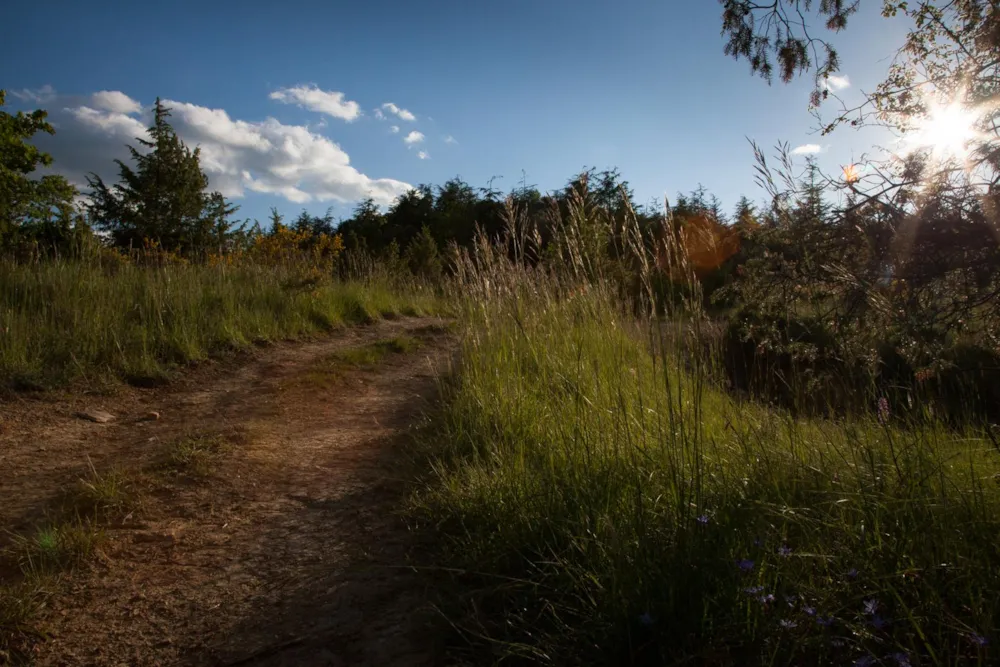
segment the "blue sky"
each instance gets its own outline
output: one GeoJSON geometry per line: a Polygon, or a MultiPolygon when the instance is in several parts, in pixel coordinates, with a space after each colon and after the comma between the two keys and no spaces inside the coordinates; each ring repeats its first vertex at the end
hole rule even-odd
{"type": "MultiPolygon", "coordinates": [[[[148,108],[157,95],[174,102],[177,131],[190,143],[202,144],[211,181],[243,207],[239,215],[263,219],[271,205],[293,216],[300,208],[346,215],[355,199],[369,192],[386,201],[408,184],[440,183],[456,174],[477,187],[496,175],[503,190],[517,185],[523,178],[545,190],[557,188],[585,166],[617,166],[633,186],[640,202],[704,185],[730,208],[742,192],[758,200],[748,136],[769,147],[778,141],[821,145],[820,163],[832,171],[886,138],[872,131],[841,130],[826,138],[811,134],[815,123],[807,109],[810,80],[769,86],[722,52],[719,4],[714,0],[506,0],[490,3],[447,0],[420,3],[380,0],[357,2],[184,2],[162,4],[134,2],[14,4],[4,8],[6,23],[15,27],[0,44],[0,82],[13,109],[47,108],[59,130],[56,138],[39,142],[56,157],[56,167],[78,183],[87,170],[113,176],[113,158],[122,155],[123,143],[148,123],[148,108]],[[403,141],[415,131],[420,141],[403,141]]],[[[881,19],[876,0],[871,0],[837,40],[849,86],[839,92],[849,101],[881,80],[906,28],[902,21],[881,19]]]]}

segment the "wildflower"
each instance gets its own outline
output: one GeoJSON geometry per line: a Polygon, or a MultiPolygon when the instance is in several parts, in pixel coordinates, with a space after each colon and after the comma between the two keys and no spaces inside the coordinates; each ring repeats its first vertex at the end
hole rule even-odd
{"type": "Polygon", "coordinates": [[[859,571],[855,568],[851,568],[846,574],[847,577],[853,579],[857,578],[859,574],[859,571]]]}
{"type": "Polygon", "coordinates": [[[888,625],[889,621],[885,619],[879,615],[874,615],[870,621],[871,626],[876,630],[880,630],[884,628],[888,625]]]}
{"type": "Polygon", "coordinates": [[[706,525],[709,523],[709,518],[707,514],[703,514],[699,516],[696,519],[699,524],[706,525]]]}
{"type": "Polygon", "coordinates": [[[865,614],[870,615],[874,615],[878,608],[878,601],[874,599],[864,601],[864,608],[865,614]]]}
{"type": "Polygon", "coordinates": [[[785,602],[787,603],[789,607],[794,607],[795,603],[798,599],[794,596],[790,595],[785,595],[784,598],[785,602]]]}
{"type": "Polygon", "coordinates": [[[987,646],[989,642],[987,638],[977,633],[973,633],[973,634],[969,636],[970,641],[977,646],[982,647],[987,646]]]}
{"type": "Polygon", "coordinates": [[[786,619],[782,619],[778,624],[783,628],[788,629],[792,629],[797,627],[797,623],[791,620],[786,619]]]}
{"type": "Polygon", "coordinates": [[[638,619],[640,624],[647,627],[651,626],[653,623],[653,618],[649,612],[645,612],[638,617],[638,619]]]}
{"type": "Polygon", "coordinates": [[[831,616],[824,617],[817,617],[817,624],[823,627],[831,627],[834,623],[835,619],[831,616]]]}
{"type": "Polygon", "coordinates": [[[751,596],[756,595],[760,593],[764,590],[764,586],[759,585],[758,586],[748,587],[744,589],[744,592],[751,596]]]}
{"type": "Polygon", "coordinates": [[[884,396],[878,399],[877,408],[877,414],[879,422],[883,424],[887,423],[890,416],[890,409],[888,401],[884,396]]]}
{"type": "Polygon", "coordinates": [[[778,556],[787,557],[791,555],[792,551],[787,545],[783,545],[777,549],[778,556]]]}
{"type": "Polygon", "coordinates": [[[760,603],[765,605],[772,602],[776,599],[773,594],[767,594],[759,597],[758,599],[760,603]]]}
{"type": "Polygon", "coordinates": [[[815,616],[816,612],[815,608],[810,606],[805,606],[801,609],[806,615],[811,616],[815,616]]]}
{"type": "Polygon", "coordinates": [[[912,667],[911,663],[907,654],[902,652],[896,652],[891,656],[898,666],[899,667],[912,667]]]}
{"type": "Polygon", "coordinates": [[[753,569],[755,564],[753,560],[745,559],[737,560],[737,564],[740,569],[745,572],[749,572],[753,569]]]}
{"type": "Polygon", "coordinates": [[[876,664],[875,658],[871,656],[863,656],[857,659],[854,663],[854,667],[870,667],[876,664]]]}

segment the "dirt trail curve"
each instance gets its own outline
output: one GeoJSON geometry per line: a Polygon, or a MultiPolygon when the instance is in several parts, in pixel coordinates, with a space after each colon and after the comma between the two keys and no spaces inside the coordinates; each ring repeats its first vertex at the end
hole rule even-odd
{"type": "Polygon", "coordinates": [[[204,365],[166,388],[128,391],[110,398],[84,395],[0,404],[0,526],[22,531],[37,523],[63,488],[88,474],[89,462],[99,471],[122,466],[140,473],[144,501],[131,518],[111,526],[97,562],[70,577],[69,590],[54,599],[41,622],[51,637],[37,647],[37,663],[48,665],[432,665],[442,659],[428,629],[426,582],[403,566],[412,541],[396,512],[407,485],[400,467],[402,441],[419,420],[437,391],[439,374],[451,359],[455,342],[442,321],[416,317],[350,329],[324,340],[273,346],[238,362],[204,365]],[[197,476],[153,474],[168,449],[187,438],[225,434],[230,444],[213,459],[210,470],[197,476]],[[418,349],[390,356],[369,368],[329,370],[331,354],[404,334],[423,341],[418,349]],[[95,424],[74,417],[75,411],[98,407],[119,416],[110,424],[95,424]],[[141,421],[142,414],[160,412],[158,420],[141,421]]]}

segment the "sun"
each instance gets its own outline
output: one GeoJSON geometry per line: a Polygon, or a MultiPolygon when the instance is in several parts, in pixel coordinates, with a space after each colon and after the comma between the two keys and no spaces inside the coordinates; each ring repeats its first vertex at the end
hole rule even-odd
{"type": "Polygon", "coordinates": [[[915,125],[904,137],[905,143],[913,150],[930,150],[933,156],[941,161],[951,159],[964,160],[969,157],[979,133],[976,128],[979,117],[976,111],[956,101],[946,104],[934,103],[929,104],[927,116],[918,121],[915,125]]]}

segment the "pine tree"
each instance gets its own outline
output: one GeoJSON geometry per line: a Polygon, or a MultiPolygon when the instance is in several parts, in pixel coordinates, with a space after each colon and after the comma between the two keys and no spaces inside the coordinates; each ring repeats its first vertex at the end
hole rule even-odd
{"type": "Polygon", "coordinates": [[[404,257],[410,269],[414,274],[425,277],[432,278],[439,276],[442,269],[442,265],[437,244],[428,226],[424,225],[420,232],[412,241],[407,248],[404,257]]]}
{"type": "Polygon", "coordinates": [[[168,122],[170,110],[157,98],[154,110],[154,123],[148,130],[149,139],[136,138],[143,150],[128,146],[135,169],[118,159],[120,182],[109,188],[98,175],[92,174],[87,180],[92,190],[89,210],[97,226],[110,233],[115,244],[122,247],[142,247],[147,240],[154,241],[162,247],[197,256],[224,244],[233,227],[228,218],[238,209],[228,203],[221,194],[208,191],[208,179],[200,168],[200,148],[192,150],[185,146],[168,122]]]}

